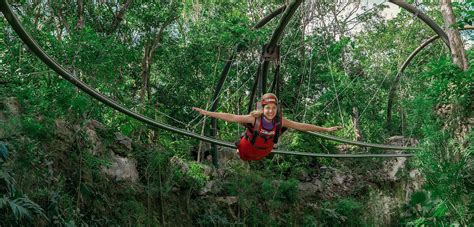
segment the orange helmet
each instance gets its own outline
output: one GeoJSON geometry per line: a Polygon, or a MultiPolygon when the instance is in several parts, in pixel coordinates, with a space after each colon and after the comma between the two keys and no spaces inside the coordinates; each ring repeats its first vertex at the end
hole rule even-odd
{"type": "Polygon", "coordinates": [[[267,93],[265,94],[261,97],[262,101],[261,102],[262,106],[266,105],[270,103],[274,103],[274,104],[278,105],[278,99],[275,94],[271,93],[267,93]]]}

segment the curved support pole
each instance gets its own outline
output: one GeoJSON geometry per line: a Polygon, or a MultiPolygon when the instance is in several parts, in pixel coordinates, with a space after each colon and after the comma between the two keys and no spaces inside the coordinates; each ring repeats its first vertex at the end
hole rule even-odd
{"type": "MultiPolygon", "coordinates": [[[[392,114],[392,110],[396,93],[400,79],[408,65],[419,52],[427,46],[434,41],[439,38],[439,35],[435,35],[424,42],[412,52],[403,64],[398,72],[388,96],[387,109],[386,123],[388,126],[391,122],[392,114]]],[[[474,26],[467,25],[463,28],[459,30],[474,30],[474,26]]]]}
{"type": "Polygon", "coordinates": [[[436,32],[437,35],[441,37],[443,41],[448,47],[449,48],[450,47],[448,37],[444,31],[431,19],[425,14],[414,6],[408,3],[403,0],[390,0],[388,1],[406,10],[415,15],[424,22],[436,32]]]}
{"type": "Polygon", "coordinates": [[[278,45],[278,43],[283,35],[284,30],[296,11],[298,7],[302,2],[302,0],[293,0],[289,5],[285,10],[285,11],[276,29],[272,35],[271,39],[269,43],[269,48],[273,48],[278,45]]]}
{"type": "MultiPolygon", "coordinates": [[[[271,37],[267,47],[270,50],[274,50],[280,41],[281,37],[282,37],[286,27],[295,13],[299,5],[304,1],[300,0],[294,0],[286,7],[282,17],[271,37]]],[[[265,94],[266,90],[268,69],[271,67],[269,61],[263,61],[263,65],[261,69],[262,81],[262,88],[261,92],[265,94]]],[[[250,98],[249,109],[249,113],[252,108],[254,97],[253,95],[250,98]]],[[[252,91],[253,94],[256,92],[252,91]]],[[[267,50],[262,50],[265,51],[267,50]]]]}
{"type": "Polygon", "coordinates": [[[390,145],[379,144],[369,143],[357,141],[350,140],[324,134],[316,132],[305,132],[307,133],[321,138],[338,142],[346,144],[349,144],[359,146],[377,148],[383,149],[402,150],[420,150],[420,148],[416,147],[405,147],[390,145]]]}
{"type": "Polygon", "coordinates": [[[333,154],[313,153],[297,152],[277,151],[272,151],[272,153],[286,155],[292,155],[303,156],[312,157],[333,158],[387,158],[406,157],[412,157],[416,155],[412,154],[333,154]]]}
{"type": "Polygon", "coordinates": [[[389,125],[391,121],[392,115],[392,109],[394,101],[396,94],[396,90],[398,89],[398,85],[401,77],[403,75],[404,71],[408,65],[417,54],[428,45],[434,41],[435,40],[439,38],[439,36],[435,35],[424,42],[412,52],[403,64],[398,72],[390,90],[388,97],[387,108],[386,124],[389,125]]]}
{"type": "MultiPolygon", "coordinates": [[[[277,45],[283,35],[284,30],[287,25],[299,6],[302,2],[302,0],[293,0],[289,5],[284,7],[285,11],[277,27],[274,31],[267,47],[270,49],[274,49],[277,45]]],[[[252,111],[254,104],[255,96],[259,94],[257,94],[259,80],[261,80],[261,87],[260,92],[265,93],[266,91],[266,76],[268,72],[269,68],[269,61],[264,61],[259,64],[259,68],[257,70],[257,74],[252,91],[251,92],[249,104],[248,108],[248,112],[252,111]],[[258,77],[261,75],[261,78],[258,77]]]]}
{"type": "Polygon", "coordinates": [[[266,16],[256,23],[253,29],[258,29],[264,26],[265,25],[275,17],[285,11],[286,7],[286,5],[283,5],[270,13],[270,14],[266,16]]]}
{"type": "MultiPolygon", "coordinates": [[[[64,79],[68,81],[84,92],[100,102],[116,110],[152,127],[162,129],[193,138],[226,147],[231,148],[236,148],[236,146],[232,143],[215,139],[210,137],[202,136],[195,133],[157,122],[147,117],[132,111],[119,104],[113,100],[103,95],[74,76],[46,53],[26,31],[21,24],[18,19],[12,11],[6,0],[0,0],[0,11],[2,11],[7,20],[23,42],[37,57],[64,79]]],[[[376,154],[372,155],[368,154],[358,155],[340,155],[324,154],[282,151],[276,150],[272,153],[281,154],[288,154],[301,155],[315,157],[398,157],[414,156],[411,154],[376,154]]],[[[322,138],[329,139],[340,142],[362,146],[373,147],[372,144],[357,142],[315,133],[314,134],[322,138]]],[[[390,146],[381,145],[384,147],[376,146],[379,148],[400,150],[415,149],[418,148],[413,148],[390,146]]]]}
{"type": "MultiPolygon", "coordinates": [[[[269,61],[265,61],[263,62],[261,80],[262,80],[261,89],[261,95],[265,94],[267,91],[267,77],[268,71],[270,67],[270,63],[269,61]]],[[[259,96],[258,98],[260,98],[259,96]]]]}
{"type": "Polygon", "coordinates": [[[248,108],[247,113],[250,113],[254,108],[254,102],[258,87],[259,83],[259,75],[262,68],[262,63],[259,63],[257,70],[256,77],[255,81],[254,79],[254,84],[253,84],[249,100],[248,108]]]}

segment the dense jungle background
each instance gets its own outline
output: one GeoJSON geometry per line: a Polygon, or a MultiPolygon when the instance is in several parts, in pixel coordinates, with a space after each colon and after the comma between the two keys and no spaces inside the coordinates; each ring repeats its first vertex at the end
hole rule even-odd
{"type": "MultiPolygon", "coordinates": [[[[280,43],[282,88],[280,96],[285,118],[324,126],[344,125],[334,136],[365,142],[419,147],[408,151],[367,148],[341,144],[296,131],[285,132],[277,149],[328,154],[414,153],[412,158],[365,158],[353,159],[319,158],[275,154],[257,162],[242,162],[232,149],[218,148],[219,168],[212,165],[210,144],[159,129],[153,129],[98,102],[60,77],[28,50],[2,14],[0,21],[0,226],[32,225],[90,226],[279,225],[311,226],[330,225],[399,225],[422,226],[471,225],[474,221],[474,162],[472,145],[474,60],[474,31],[462,29],[473,25],[474,2],[409,1],[444,29],[458,31],[464,46],[448,46],[439,38],[421,51],[401,74],[401,65],[417,47],[436,33],[414,15],[389,2],[361,1],[308,1],[301,3],[287,27],[280,43]],[[452,8],[455,22],[449,22],[441,6],[452,8]],[[461,61],[452,61],[455,51],[462,51],[461,61]],[[394,103],[389,111],[388,102],[394,103]]],[[[218,111],[247,115],[247,108],[263,45],[267,43],[281,18],[281,14],[259,29],[253,27],[261,18],[290,1],[276,0],[183,1],[81,0],[48,1],[42,0],[11,0],[11,6],[25,27],[45,50],[77,77],[99,91],[127,107],[163,123],[204,135],[210,135],[210,122],[191,110],[193,106],[209,109],[213,102],[213,93],[225,63],[239,44],[239,51],[219,96],[218,111]]],[[[237,140],[244,128],[240,125],[218,121],[218,138],[230,142],[237,140]]],[[[457,38],[447,31],[450,41],[457,38]]]]}

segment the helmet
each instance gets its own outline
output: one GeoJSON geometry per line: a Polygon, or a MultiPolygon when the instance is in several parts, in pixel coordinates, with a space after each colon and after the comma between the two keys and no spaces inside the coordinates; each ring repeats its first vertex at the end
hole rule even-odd
{"type": "Polygon", "coordinates": [[[278,105],[278,99],[275,94],[271,93],[267,93],[265,94],[261,97],[262,101],[261,100],[262,106],[266,105],[270,103],[274,103],[274,104],[278,105]]]}

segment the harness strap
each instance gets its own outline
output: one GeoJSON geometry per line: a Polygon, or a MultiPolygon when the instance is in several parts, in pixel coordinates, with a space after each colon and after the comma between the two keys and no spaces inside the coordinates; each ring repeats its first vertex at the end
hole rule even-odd
{"type": "Polygon", "coordinates": [[[276,126],[276,130],[274,138],[274,144],[277,144],[279,139],[279,138],[283,132],[287,130],[287,128],[283,127],[282,126],[283,121],[282,112],[281,104],[279,104],[277,108],[278,108],[277,113],[276,126]]]}

